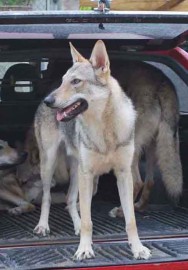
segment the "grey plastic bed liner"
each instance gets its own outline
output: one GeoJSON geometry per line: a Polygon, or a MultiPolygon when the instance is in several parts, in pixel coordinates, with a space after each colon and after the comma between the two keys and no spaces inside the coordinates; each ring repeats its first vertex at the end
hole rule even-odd
{"type": "MultiPolygon", "coordinates": [[[[53,243],[77,243],[79,239],[74,233],[72,222],[67,211],[64,209],[65,205],[52,205],[50,215],[50,222],[51,234],[46,237],[39,237],[33,234],[33,229],[38,223],[40,212],[40,208],[31,213],[24,214],[20,216],[11,216],[7,213],[1,213],[0,224],[0,247],[22,245],[40,243],[44,244],[53,243]]],[[[188,236],[188,209],[182,208],[172,209],[171,207],[162,205],[164,206],[153,207],[149,210],[142,213],[136,213],[136,217],[140,238],[147,239],[173,237],[179,237],[188,236]]],[[[94,202],[92,209],[92,217],[94,228],[94,241],[106,241],[127,239],[125,232],[125,224],[123,218],[117,218],[115,219],[108,216],[108,212],[115,206],[112,204],[101,202],[94,202]]]]}
{"type": "Polygon", "coordinates": [[[138,264],[143,263],[164,262],[186,260],[188,259],[188,239],[183,239],[179,238],[177,239],[155,240],[150,240],[144,241],[145,246],[151,249],[152,253],[152,258],[148,260],[134,260],[129,247],[127,243],[119,242],[112,242],[108,243],[94,244],[94,250],[96,257],[92,259],[81,261],[73,261],[73,255],[77,249],[77,244],[60,244],[43,246],[12,248],[4,248],[0,249],[0,269],[18,269],[22,270],[33,269],[49,269],[58,268],[64,269],[82,267],[102,266],[125,265],[138,264]]]}
{"type": "Polygon", "coordinates": [[[37,223],[39,218],[40,212],[39,208],[34,212],[15,217],[11,216],[6,213],[1,213],[0,224],[0,269],[22,270],[33,269],[48,269],[59,268],[64,269],[82,267],[121,265],[128,265],[142,263],[163,262],[188,260],[188,210],[183,208],[172,209],[170,206],[155,206],[142,213],[136,213],[137,222],[139,233],[145,245],[152,250],[152,258],[149,260],[134,260],[127,242],[127,238],[124,232],[124,221],[120,218],[115,219],[108,216],[108,211],[115,205],[102,202],[94,202],[92,208],[92,212],[94,227],[94,250],[96,258],[79,262],[73,260],[73,256],[78,246],[79,238],[74,235],[72,223],[64,205],[51,205],[50,221],[51,235],[45,238],[41,238],[33,234],[33,229],[37,223]]]}

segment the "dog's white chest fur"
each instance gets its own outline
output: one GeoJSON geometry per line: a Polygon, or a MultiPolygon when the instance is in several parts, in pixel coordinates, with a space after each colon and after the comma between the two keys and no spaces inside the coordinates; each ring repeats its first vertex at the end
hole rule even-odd
{"type": "Polygon", "coordinates": [[[106,173],[107,173],[112,169],[114,168],[116,162],[118,162],[118,152],[116,152],[112,151],[105,155],[93,153],[92,156],[92,161],[90,165],[91,167],[91,169],[95,174],[100,175],[106,173]]]}
{"type": "Polygon", "coordinates": [[[85,148],[80,148],[81,158],[85,166],[83,167],[88,169],[95,175],[101,175],[108,172],[113,169],[120,169],[120,170],[126,167],[127,166],[131,166],[132,159],[131,156],[133,155],[134,149],[134,142],[132,139],[126,146],[122,145],[121,145],[114,151],[110,151],[106,154],[98,153],[89,150],[85,148]]]}
{"type": "Polygon", "coordinates": [[[111,101],[110,106],[103,106],[103,108],[107,108],[107,114],[101,113],[98,117],[99,110],[95,110],[95,114],[93,113],[90,117],[89,113],[84,115],[77,123],[76,133],[78,138],[77,143],[77,149],[79,158],[77,159],[83,161],[83,167],[92,171],[96,175],[100,175],[104,173],[108,173],[112,169],[120,165],[124,162],[126,162],[126,152],[125,147],[132,145],[134,134],[135,111],[130,100],[119,92],[119,94],[115,93],[111,93],[111,101]],[[119,105],[115,106],[114,103],[119,105]]]}

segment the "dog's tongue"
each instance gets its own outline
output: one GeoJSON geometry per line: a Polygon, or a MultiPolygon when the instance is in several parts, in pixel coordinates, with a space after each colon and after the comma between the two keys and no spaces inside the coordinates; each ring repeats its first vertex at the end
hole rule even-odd
{"type": "Polygon", "coordinates": [[[72,107],[70,106],[65,109],[63,110],[57,110],[57,112],[56,117],[57,121],[61,121],[65,119],[72,110],[72,107]]]}
{"type": "Polygon", "coordinates": [[[64,119],[65,115],[65,113],[60,111],[57,111],[56,116],[57,121],[62,121],[64,119]]]}

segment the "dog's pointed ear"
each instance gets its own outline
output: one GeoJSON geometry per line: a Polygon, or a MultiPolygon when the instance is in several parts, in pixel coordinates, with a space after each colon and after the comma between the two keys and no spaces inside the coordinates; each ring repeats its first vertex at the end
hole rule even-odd
{"type": "Polygon", "coordinates": [[[87,61],[75,48],[72,44],[73,43],[69,42],[71,54],[72,55],[73,63],[79,62],[83,62],[87,61]]]}
{"type": "Polygon", "coordinates": [[[95,45],[92,52],[90,59],[90,61],[95,69],[100,69],[102,73],[104,73],[109,72],[110,68],[110,64],[109,59],[104,42],[102,40],[98,40],[95,45]]]}

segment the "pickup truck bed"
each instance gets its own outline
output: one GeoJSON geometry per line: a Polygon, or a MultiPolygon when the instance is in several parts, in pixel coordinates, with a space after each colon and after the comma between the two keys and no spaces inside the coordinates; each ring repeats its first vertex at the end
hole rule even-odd
{"type": "Polygon", "coordinates": [[[152,205],[149,210],[140,213],[136,213],[136,217],[139,234],[145,245],[152,250],[152,259],[146,261],[133,259],[130,249],[127,243],[127,237],[124,231],[124,220],[120,218],[115,219],[108,216],[108,211],[116,205],[107,202],[94,200],[92,208],[92,217],[94,225],[94,249],[96,258],[79,262],[73,260],[73,256],[79,242],[79,238],[74,235],[72,222],[66,210],[64,210],[65,205],[53,205],[51,209],[50,222],[51,232],[50,236],[43,238],[34,235],[33,230],[38,220],[40,212],[38,207],[33,213],[25,214],[16,218],[5,213],[1,214],[0,225],[0,237],[1,241],[0,254],[0,269],[33,269],[56,268],[85,267],[119,265],[131,265],[143,263],[182,261],[187,259],[188,253],[188,238],[186,237],[188,233],[188,209],[179,207],[175,209],[167,205],[152,205]]]}

